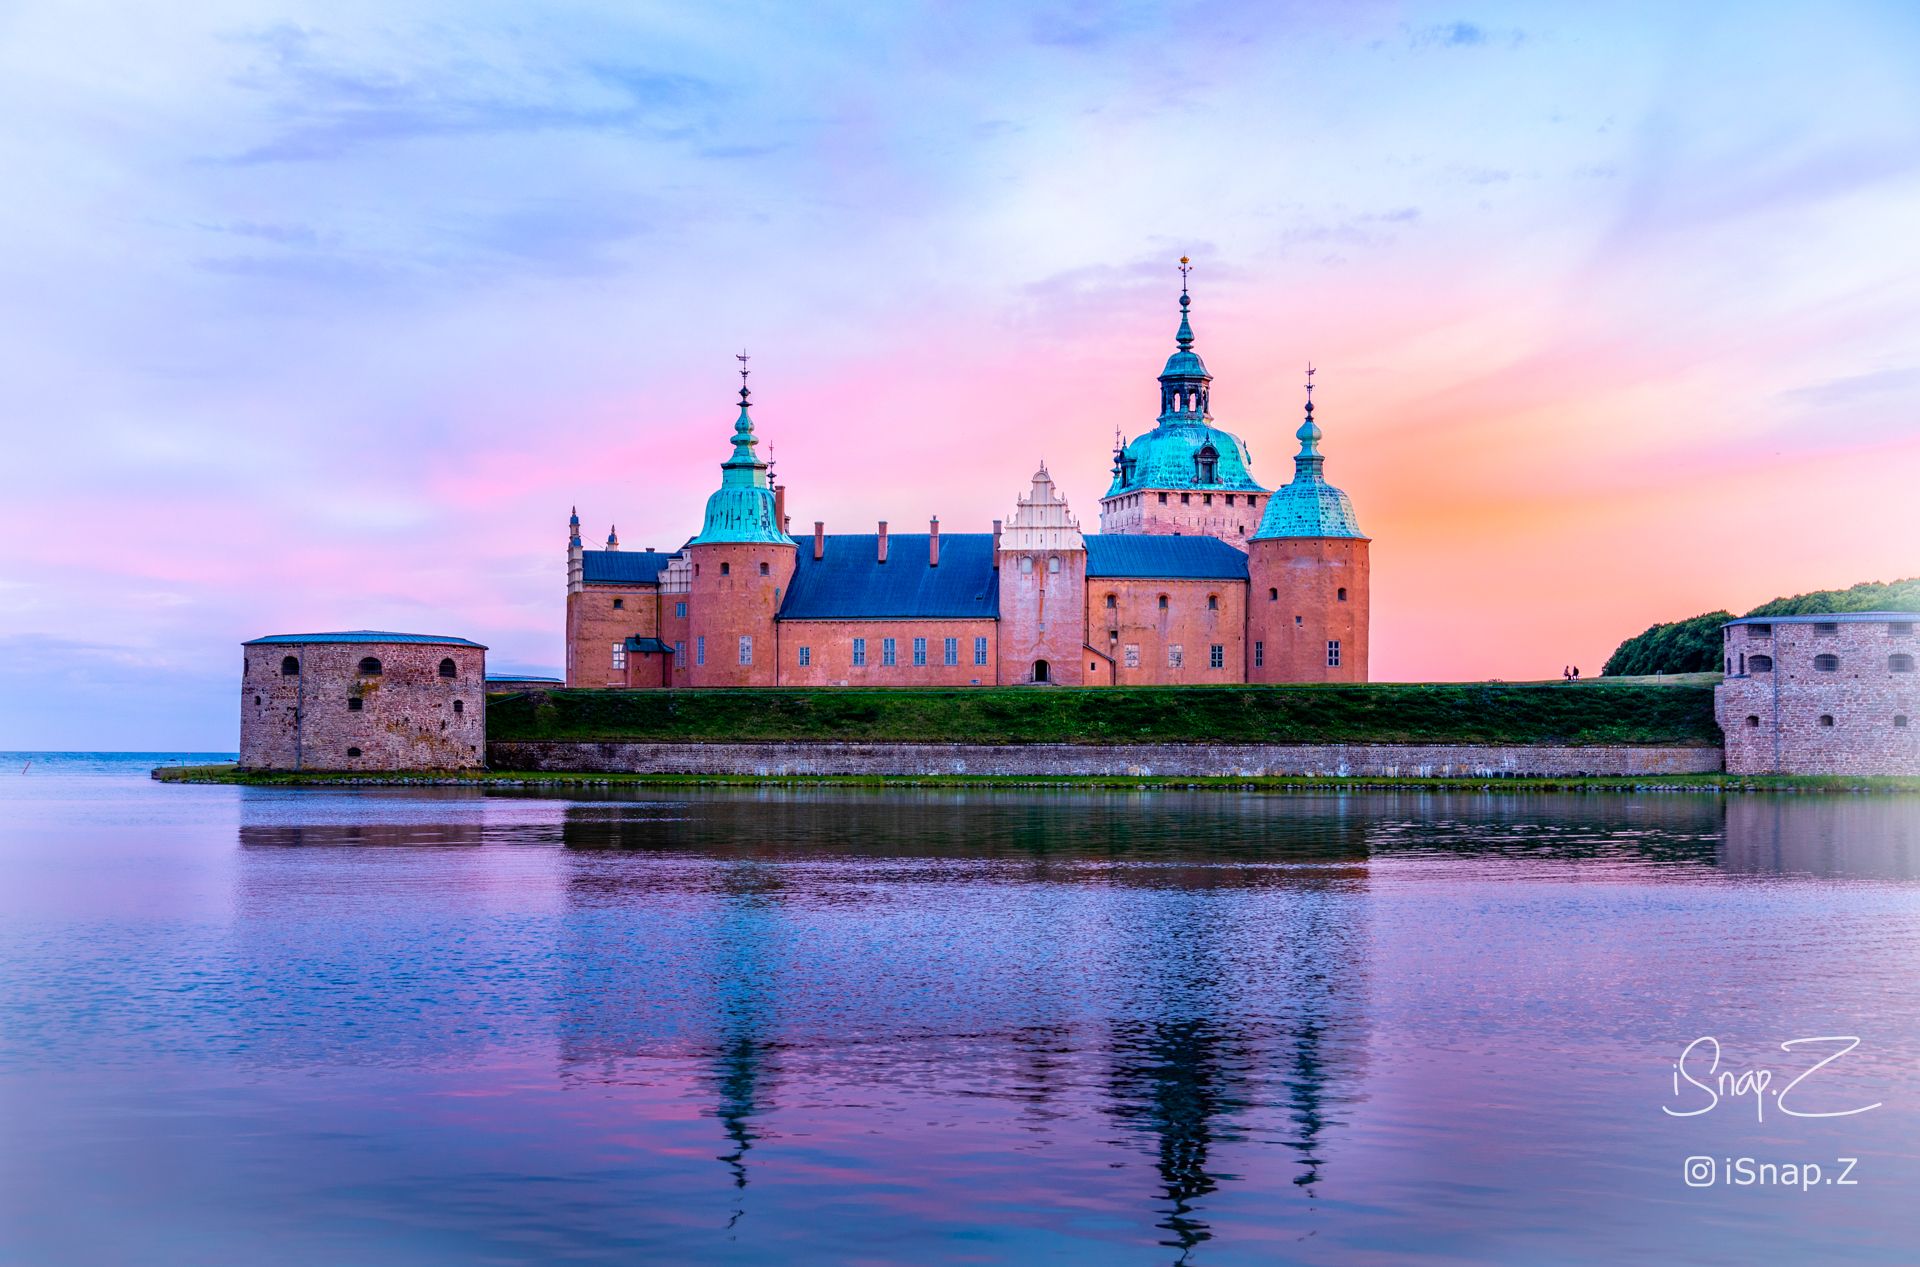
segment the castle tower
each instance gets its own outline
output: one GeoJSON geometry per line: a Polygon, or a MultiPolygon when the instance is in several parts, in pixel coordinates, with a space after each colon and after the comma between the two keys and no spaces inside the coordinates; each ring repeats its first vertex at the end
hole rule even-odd
{"type": "Polygon", "coordinates": [[[694,686],[771,686],[777,683],[779,660],[776,617],[796,566],[797,544],[783,531],[766,464],[756,457],[745,357],[742,353],[740,406],[734,429],[732,454],[722,467],[722,486],[708,498],[702,530],[686,546],[692,569],[688,592],[687,666],[675,666],[674,680],[694,686]]]}
{"type": "Polygon", "coordinates": [[[1197,351],[1190,319],[1191,298],[1186,284],[1191,262],[1183,256],[1179,264],[1183,279],[1175,350],[1160,375],[1160,413],[1153,429],[1129,443],[1117,438],[1112,483],[1101,503],[1101,532],[1215,536],[1243,550],[1258,523],[1268,490],[1253,480],[1249,454],[1239,437],[1214,427],[1210,406],[1211,376],[1197,351]]]}
{"type": "Polygon", "coordinates": [[[999,535],[997,559],[999,578],[998,680],[1002,683],[1035,683],[1084,684],[1086,545],[1080,529],[1043,463],[1033,477],[1029,496],[1018,498],[1015,512],[999,535]]]}
{"type": "Polygon", "coordinates": [[[565,680],[568,685],[574,685],[578,679],[578,667],[576,661],[577,628],[580,617],[581,595],[584,589],[584,546],[582,541],[579,516],[575,505],[570,514],[567,553],[567,587],[565,637],[566,651],[565,680]]]}
{"type": "Polygon", "coordinates": [[[1350,500],[1343,491],[1326,483],[1311,394],[1313,370],[1309,366],[1305,419],[1295,435],[1300,442],[1293,481],[1274,492],[1249,546],[1248,641],[1248,680],[1252,682],[1363,682],[1368,680],[1369,632],[1369,540],[1359,529],[1350,500]]]}

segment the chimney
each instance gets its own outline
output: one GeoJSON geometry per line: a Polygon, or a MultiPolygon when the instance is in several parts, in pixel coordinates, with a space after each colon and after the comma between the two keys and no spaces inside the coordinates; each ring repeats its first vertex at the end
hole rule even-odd
{"type": "Polygon", "coordinates": [[[813,539],[813,558],[818,561],[824,557],[824,521],[815,521],[813,539]]]}
{"type": "Polygon", "coordinates": [[[938,566],[940,559],[940,548],[939,523],[937,516],[930,519],[929,548],[929,566],[938,566]]]}
{"type": "Polygon", "coordinates": [[[774,489],[775,517],[777,530],[783,533],[787,532],[788,521],[785,511],[785,485],[779,485],[774,489]]]}
{"type": "Polygon", "coordinates": [[[1002,527],[1002,520],[996,519],[992,521],[993,550],[996,556],[999,552],[1001,539],[1002,527]]]}
{"type": "Polygon", "coordinates": [[[878,562],[884,564],[888,557],[888,527],[886,521],[879,521],[878,528],[878,562]]]}

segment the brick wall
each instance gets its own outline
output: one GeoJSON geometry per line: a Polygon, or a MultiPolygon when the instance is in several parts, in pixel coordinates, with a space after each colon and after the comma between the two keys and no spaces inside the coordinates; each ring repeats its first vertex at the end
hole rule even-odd
{"type": "Polygon", "coordinates": [[[1369,541],[1350,538],[1285,538],[1254,541],[1249,548],[1248,680],[1259,683],[1320,682],[1364,682],[1368,680],[1370,608],[1369,541]],[[1328,664],[1330,641],[1339,641],[1340,665],[1328,664]],[[1254,643],[1258,641],[1260,665],[1254,665],[1254,643]]]}
{"type": "Polygon", "coordinates": [[[1204,745],[1157,744],[1085,745],[1058,744],[998,745],[835,743],[648,744],[644,743],[501,743],[491,745],[491,765],[502,770],[764,775],[921,775],[1243,777],[1302,775],[1358,777],[1561,777],[1582,775],[1649,776],[1715,772],[1722,768],[1719,749],[1691,747],[1428,745],[1204,745]]]}
{"type": "Polygon", "coordinates": [[[958,686],[995,684],[997,668],[997,626],[993,620],[873,620],[857,621],[791,620],[778,622],[780,686],[958,686]],[[944,641],[950,637],[957,639],[958,665],[944,664],[944,641]],[[865,638],[865,666],[852,665],[854,639],[865,638]],[[915,638],[926,639],[926,665],[913,665],[915,638]],[[975,638],[987,639],[987,664],[975,664],[975,638]],[[890,667],[884,663],[884,639],[895,640],[896,664],[890,667]],[[810,664],[799,664],[799,650],[808,647],[810,664]]]}
{"type": "Polygon", "coordinates": [[[1920,656],[1920,636],[1890,632],[1897,622],[1867,621],[1833,622],[1830,632],[1814,621],[1778,621],[1768,625],[1729,625],[1724,632],[1725,677],[1716,690],[1716,716],[1725,737],[1727,770],[1737,773],[1920,775],[1920,673],[1891,671],[1890,656],[1920,656]],[[1816,656],[1834,656],[1838,665],[1829,671],[1816,668],[1816,656]],[[1756,656],[1769,658],[1772,666],[1761,671],[1753,660],[1756,656]]]}
{"type": "Polygon", "coordinates": [[[659,685],[657,669],[652,682],[630,683],[628,672],[614,666],[613,647],[631,636],[657,636],[659,601],[656,585],[591,585],[566,595],[568,687],[622,687],[631,685],[659,685]]]}
{"type": "Polygon", "coordinates": [[[795,569],[796,547],[761,543],[730,543],[689,546],[694,572],[690,586],[687,649],[689,684],[696,687],[771,686],[777,684],[778,661],[775,617],[795,569]],[[741,664],[741,638],[752,638],[752,664],[741,664]],[[701,640],[705,641],[704,664],[700,654],[701,640]]]}
{"type": "Polygon", "coordinates": [[[1246,585],[1238,581],[1090,578],[1086,586],[1086,643],[1112,656],[1114,681],[1121,686],[1240,683],[1245,681],[1246,585]],[[1211,648],[1221,647],[1221,667],[1213,667],[1211,648]],[[1109,594],[1114,598],[1114,607],[1106,606],[1109,594]],[[1172,654],[1177,647],[1179,664],[1172,654]]]}
{"type": "Polygon", "coordinates": [[[1257,494],[1167,490],[1151,490],[1124,494],[1101,501],[1100,532],[1152,535],[1211,535],[1245,550],[1264,513],[1265,495],[1257,494]]]}
{"type": "Polygon", "coordinates": [[[1003,549],[999,556],[1000,617],[997,641],[999,681],[1003,684],[1032,682],[1038,661],[1045,661],[1049,681],[1064,685],[1082,685],[1085,681],[1085,549],[1015,551],[1003,549]],[[1030,563],[1030,570],[1023,570],[1023,560],[1030,563]],[[1049,566],[1057,559],[1058,572],[1049,566]]]}
{"type": "Polygon", "coordinates": [[[485,739],[484,651],[480,648],[418,643],[306,643],[243,647],[240,764],[247,769],[382,770],[477,768],[483,763],[485,739]],[[361,661],[369,656],[381,662],[378,675],[360,672],[361,661]],[[453,659],[456,675],[452,680],[439,675],[442,659],[453,659]],[[284,674],[281,664],[292,656],[299,671],[284,674]]]}

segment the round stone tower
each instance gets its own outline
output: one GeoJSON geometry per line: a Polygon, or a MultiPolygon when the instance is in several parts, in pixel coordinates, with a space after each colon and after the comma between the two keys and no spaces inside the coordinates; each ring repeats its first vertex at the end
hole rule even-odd
{"type": "Polygon", "coordinates": [[[796,566],[797,544],[786,534],[766,463],[757,459],[744,355],[740,407],[733,434],[733,455],[722,465],[722,485],[708,500],[702,530],[685,549],[691,563],[687,649],[690,666],[675,666],[675,679],[697,687],[773,686],[778,674],[777,615],[796,566]]]}
{"type": "Polygon", "coordinates": [[[1348,495],[1324,481],[1324,458],[1318,447],[1323,433],[1314,420],[1310,367],[1304,421],[1295,434],[1300,443],[1292,482],[1274,491],[1249,545],[1248,681],[1263,683],[1302,682],[1363,682],[1368,680],[1369,632],[1369,539],[1360,531],[1348,495]]]}

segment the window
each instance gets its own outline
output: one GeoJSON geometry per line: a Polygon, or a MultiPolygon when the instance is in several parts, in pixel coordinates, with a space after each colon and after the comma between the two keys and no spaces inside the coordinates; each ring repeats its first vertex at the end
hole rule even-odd
{"type": "Polygon", "coordinates": [[[1278,592],[1276,587],[1270,587],[1269,592],[1269,602],[1277,602],[1278,596],[1278,592]]]}
{"type": "Polygon", "coordinates": [[[455,700],[452,706],[452,710],[456,715],[460,715],[464,713],[464,701],[460,700],[455,700]]]}
{"type": "Polygon", "coordinates": [[[300,660],[295,656],[290,655],[283,658],[280,669],[281,675],[286,676],[297,676],[300,672],[300,660]]]}
{"type": "Polygon", "coordinates": [[[1158,504],[1164,505],[1168,503],[1168,496],[1166,492],[1162,492],[1157,494],[1158,504]]]}
{"type": "Polygon", "coordinates": [[[1230,493],[1225,495],[1225,504],[1230,507],[1235,504],[1235,495],[1230,493]]]}
{"type": "Polygon", "coordinates": [[[612,644],[611,665],[613,669],[624,669],[626,664],[626,650],[624,641],[612,644]]]}
{"type": "Polygon", "coordinates": [[[1772,634],[1772,626],[1768,623],[1746,625],[1748,639],[1769,638],[1772,634]]]}
{"type": "Polygon", "coordinates": [[[1056,556],[1050,556],[1048,560],[1048,572],[1051,574],[1057,574],[1060,570],[1060,559],[1056,556]]]}
{"type": "Polygon", "coordinates": [[[1167,658],[1169,668],[1182,668],[1184,663],[1183,646],[1179,644],[1173,644],[1168,646],[1167,658]]]}
{"type": "Polygon", "coordinates": [[[943,664],[947,666],[957,666],[959,662],[959,641],[957,637],[948,637],[943,640],[943,664]]]}
{"type": "Polygon", "coordinates": [[[1914,671],[1915,661],[1912,655],[1901,653],[1888,656],[1888,671],[1895,673],[1910,673],[1914,671]]]}
{"type": "Polygon", "coordinates": [[[684,640],[677,640],[674,644],[674,651],[677,662],[684,663],[685,652],[686,650],[684,640]]]}
{"type": "Polygon", "coordinates": [[[1105,608],[1109,610],[1117,609],[1117,596],[1112,593],[1105,594],[1104,604],[1105,608]]]}
{"type": "Polygon", "coordinates": [[[1337,590],[1337,602],[1348,602],[1348,593],[1346,587],[1339,587],[1337,590]]]}
{"type": "Polygon", "coordinates": [[[766,576],[770,575],[770,566],[768,562],[763,561],[759,563],[759,575],[766,576]]]}
{"type": "Polygon", "coordinates": [[[864,667],[867,662],[867,640],[863,637],[855,637],[852,642],[852,664],[857,667],[864,667]]]}
{"type": "Polygon", "coordinates": [[[1893,724],[1894,728],[1904,729],[1908,727],[1908,717],[1905,715],[1896,715],[1893,719],[1893,724]]]}
{"type": "Polygon", "coordinates": [[[1031,574],[1033,570],[1033,559],[1029,556],[1022,556],[1020,562],[1020,570],[1023,575],[1031,574]]]}
{"type": "Polygon", "coordinates": [[[441,659],[438,666],[438,675],[444,679],[455,679],[457,675],[457,667],[454,660],[450,657],[441,659]]]}
{"type": "Polygon", "coordinates": [[[360,660],[358,667],[359,673],[363,675],[381,675],[383,670],[379,659],[369,656],[360,660]]]}
{"type": "Polygon", "coordinates": [[[616,597],[612,601],[612,605],[613,609],[618,610],[624,609],[624,599],[616,597]]]}
{"type": "Polygon", "coordinates": [[[1839,664],[1839,659],[1836,654],[1824,653],[1814,657],[1813,666],[1816,671],[1827,672],[1837,671],[1839,664]]]}
{"type": "Polygon", "coordinates": [[[1329,640],[1327,644],[1327,667],[1338,667],[1341,663],[1341,644],[1339,640],[1329,640]]]}
{"type": "Polygon", "coordinates": [[[1303,627],[1303,616],[1297,614],[1294,618],[1296,627],[1299,628],[1303,627]]]}
{"type": "Polygon", "coordinates": [[[1216,483],[1217,463],[1218,454],[1214,447],[1209,444],[1202,447],[1195,455],[1195,471],[1196,483],[1216,483]]]}
{"type": "Polygon", "coordinates": [[[811,665],[811,646],[802,645],[798,649],[798,664],[802,667],[807,667],[811,665]]]}
{"type": "Polygon", "coordinates": [[[913,637],[912,644],[913,665],[917,667],[924,667],[927,663],[927,639],[923,636],[913,637]]]}
{"type": "Polygon", "coordinates": [[[738,650],[738,663],[743,666],[750,666],[753,662],[753,637],[744,635],[739,637],[738,650]]]}
{"type": "Polygon", "coordinates": [[[1168,596],[1164,594],[1158,595],[1158,608],[1163,611],[1167,610],[1169,606],[1168,596]]]}
{"type": "Polygon", "coordinates": [[[1264,667],[1264,643],[1261,641],[1255,641],[1253,645],[1253,663],[1255,667],[1264,667]]]}
{"type": "Polygon", "coordinates": [[[348,711],[363,711],[363,699],[358,696],[348,697],[347,704],[348,711]]]}
{"type": "Polygon", "coordinates": [[[1835,724],[1833,716],[1828,714],[1821,714],[1818,720],[1818,725],[1823,728],[1832,728],[1835,724]]]}
{"type": "Polygon", "coordinates": [[[675,616],[679,619],[685,619],[687,616],[687,603],[684,601],[677,601],[675,607],[675,616]]]}
{"type": "Polygon", "coordinates": [[[974,666],[985,666],[988,662],[988,639],[983,636],[977,636],[974,641],[974,666]]]}
{"type": "Polygon", "coordinates": [[[897,666],[897,646],[896,639],[892,637],[887,637],[882,639],[882,666],[897,666]]]}
{"type": "Polygon", "coordinates": [[[1189,505],[1191,502],[1190,494],[1182,492],[1181,495],[1181,505],[1189,505]]]}
{"type": "Polygon", "coordinates": [[[1816,634],[1832,635],[1838,633],[1839,627],[1837,622],[1815,622],[1813,627],[1816,634]]]}
{"type": "Polygon", "coordinates": [[[362,755],[361,749],[357,747],[349,747],[347,750],[347,756],[350,758],[356,758],[362,755]]]}
{"type": "Polygon", "coordinates": [[[706,657],[706,637],[702,635],[696,637],[695,656],[696,665],[704,665],[706,657]]]}
{"type": "Polygon", "coordinates": [[[1914,632],[1914,622],[1894,622],[1887,625],[1887,633],[1892,636],[1911,636],[1914,632]]]}
{"type": "Polygon", "coordinates": [[[1758,727],[1760,723],[1760,718],[1756,715],[1748,715],[1746,719],[1747,726],[1754,728],[1758,727]]]}
{"type": "Polygon", "coordinates": [[[1207,601],[1207,606],[1209,611],[1217,611],[1219,606],[1217,595],[1209,594],[1207,601]]]}
{"type": "Polygon", "coordinates": [[[1124,666],[1131,669],[1138,669],[1141,663],[1140,650],[1138,644],[1127,644],[1124,648],[1124,666]]]}
{"type": "Polygon", "coordinates": [[[1211,644],[1209,654],[1209,667],[1213,669],[1224,669],[1224,646],[1220,644],[1211,644]]]}
{"type": "Polygon", "coordinates": [[[1212,505],[1212,494],[1208,493],[1203,493],[1203,505],[1210,506],[1212,505]]]}
{"type": "Polygon", "coordinates": [[[730,575],[730,562],[723,561],[720,566],[720,571],[722,576],[730,575]]]}
{"type": "Polygon", "coordinates": [[[1773,663],[1771,656],[1757,654],[1750,656],[1743,657],[1747,673],[1766,673],[1772,671],[1773,663]]]}
{"type": "Polygon", "coordinates": [[[256,693],[253,698],[253,702],[255,706],[260,706],[263,702],[262,697],[256,693]]]}

